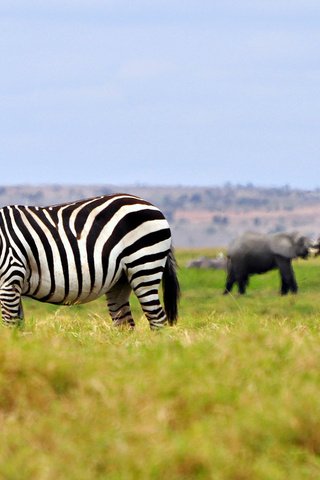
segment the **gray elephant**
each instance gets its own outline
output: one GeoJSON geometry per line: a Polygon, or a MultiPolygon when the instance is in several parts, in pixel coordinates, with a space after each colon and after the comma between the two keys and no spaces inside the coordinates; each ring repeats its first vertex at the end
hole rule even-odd
{"type": "Polygon", "coordinates": [[[220,252],[215,258],[211,258],[204,256],[202,256],[196,259],[189,261],[187,265],[186,264],[187,268],[206,268],[217,269],[217,270],[226,268],[226,262],[227,262],[226,258],[222,252],[220,252]]]}
{"type": "Polygon", "coordinates": [[[315,256],[316,256],[320,255],[320,237],[318,237],[318,238],[313,244],[311,249],[311,253],[315,256]]]}
{"type": "Polygon", "coordinates": [[[238,290],[240,294],[244,294],[249,281],[249,276],[253,274],[260,274],[278,268],[281,276],[281,294],[284,295],[289,291],[296,293],[298,288],[291,262],[295,258],[299,257],[304,258],[308,258],[309,250],[312,245],[311,241],[305,236],[301,236],[296,233],[281,233],[273,235],[267,235],[256,233],[245,233],[234,241],[230,246],[227,253],[227,276],[224,294],[230,293],[235,282],[238,284],[238,290]]]}

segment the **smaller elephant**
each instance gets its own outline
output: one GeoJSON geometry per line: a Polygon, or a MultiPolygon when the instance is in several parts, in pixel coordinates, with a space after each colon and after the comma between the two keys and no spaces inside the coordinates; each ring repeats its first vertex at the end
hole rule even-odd
{"type": "Polygon", "coordinates": [[[305,259],[308,257],[310,248],[313,244],[307,237],[299,235],[295,233],[281,233],[273,235],[268,235],[256,233],[246,233],[241,236],[231,243],[227,253],[227,276],[224,294],[230,293],[235,282],[238,284],[238,290],[240,294],[245,294],[249,281],[249,276],[253,274],[261,274],[273,269],[279,268],[281,280],[281,294],[285,295],[290,291],[297,294],[298,288],[291,262],[295,258],[300,257],[305,259]]]}
{"type": "Polygon", "coordinates": [[[215,258],[211,258],[204,256],[202,256],[196,259],[189,261],[187,265],[186,264],[187,268],[208,268],[220,270],[221,269],[225,269],[226,267],[226,258],[222,252],[220,252],[215,258]]]}
{"type": "Polygon", "coordinates": [[[320,254],[320,237],[318,237],[318,238],[312,245],[311,249],[311,253],[315,256],[319,256],[320,254]]]}

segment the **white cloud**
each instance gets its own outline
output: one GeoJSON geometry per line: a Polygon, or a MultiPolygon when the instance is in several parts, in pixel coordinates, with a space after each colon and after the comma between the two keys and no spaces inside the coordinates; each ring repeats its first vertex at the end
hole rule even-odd
{"type": "MultiPolygon", "coordinates": [[[[222,182],[230,179],[231,162],[254,162],[260,151],[262,160],[274,165],[286,158],[295,161],[314,162],[320,149],[318,131],[320,122],[318,86],[320,81],[318,20],[319,0],[185,0],[111,0],[31,0],[7,1],[0,3],[0,53],[1,157],[16,161],[16,170],[23,172],[23,162],[40,162],[44,158],[57,169],[56,182],[59,178],[59,167],[63,169],[65,178],[73,178],[74,172],[67,169],[71,159],[78,164],[89,159],[100,159],[102,169],[90,173],[100,181],[99,172],[104,171],[107,158],[114,166],[114,181],[128,170],[128,165],[139,166],[136,181],[153,183],[152,173],[144,167],[148,161],[160,165],[165,182],[168,164],[174,177],[185,183],[192,181],[192,169],[181,169],[181,165],[197,165],[198,171],[205,171],[204,181],[214,175],[215,163],[221,165],[222,182]]],[[[8,179],[15,171],[6,169],[8,179]]],[[[252,174],[258,176],[259,164],[252,174]]],[[[79,177],[83,174],[80,167],[77,171],[79,177]]],[[[38,172],[34,169],[34,182],[38,172]]]]}
{"type": "Polygon", "coordinates": [[[78,87],[50,88],[37,89],[26,91],[22,93],[16,93],[0,95],[0,108],[11,108],[15,107],[24,108],[49,107],[49,106],[57,108],[62,105],[66,107],[77,104],[81,108],[88,102],[92,103],[111,102],[118,101],[123,99],[123,95],[120,88],[112,85],[91,85],[78,87]]]}
{"type": "Polygon", "coordinates": [[[299,10],[305,12],[313,10],[319,11],[319,0],[243,0],[236,2],[233,0],[185,0],[182,2],[179,0],[135,0],[134,2],[131,0],[45,0],[27,0],[6,0],[1,2],[0,11],[16,12],[21,11],[35,11],[42,12],[46,10],[73,10],[76,12],[82,9],[105,11],[142,12],[162,11],[175,14],[193,11],[199,13],[203,12],[224,11],[236,12],[247,11],[281,12],[285,10],[288,15],[299,10]]]}
{"type": "Polygon", "coordinates": [[[136,58],[125,63],[120,69],[119,73],[120,77],[127,79],[146,79],[154,77],[159,77],[170,74],[174,74],[175,67],[172,63],[164,61],[159,61],[155,59],[142,59],[136,58]]]}

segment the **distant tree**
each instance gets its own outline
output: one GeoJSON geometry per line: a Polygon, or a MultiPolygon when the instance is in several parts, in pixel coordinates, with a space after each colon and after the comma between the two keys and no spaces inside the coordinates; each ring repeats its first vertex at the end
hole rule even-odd
{"type": "Polygon", "coordinates": [[[197,193],[193,194],[191,198],[191,202],[194,203],[198,204],[201,203],[202,199],[201,195],[197,193]]]}
{"type": "Polygon", "coordinates": [[[214,215],[212,219],[212,221],[214,224],[221,225],[223,226],[228,225],[229,221],[228,217],[219,215],[214,215]]]}
{"type": "Polygon", "coordinates": [[[282,224],[277,224],[272,228],[270,229],[268,233],[272,234],[281,233],[285,231],[286,229],[286,227],[282,224]]]}
{"type": "Polygon", "coordinates": [[[32,203],[37,204],[42,201],[43,197],[44,197],[43,192],[44,191],[39,190],[37,192],[31,193],[27,195],[28,202],[32,204],[32,203]]]}

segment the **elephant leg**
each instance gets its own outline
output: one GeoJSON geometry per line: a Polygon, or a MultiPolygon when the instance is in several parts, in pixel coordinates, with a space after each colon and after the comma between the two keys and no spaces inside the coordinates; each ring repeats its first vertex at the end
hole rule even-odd
{"type": "Polygon", "coordinates": [[[298,289],[298,286],[295,277],[294,271],[292,267],[291,262],[289,259],[285,259],[279,258],[281,259],[277,259],[277,261],[280,273],[281,281],[281,295],[286,295],[290,289],[292,293],[297,293],[298,289]]]}
{"type": "Polygon", "coordinates": [[[233,286],[236,280],[235,277],[234,273],[232,269],[230,269],[227,274],[226,285],[225,284],[225,289],[223,293],[225,295],[229,293],[231,293],[233,286]]]}
{"type": "Polygon", "coordinates": [[[281,276],[281,289],[280,291],[281,295],[287,295],[287,294],[289,290],[289,286],[286,281],[286,279],[281,276]]]}
{"type": "Polygon", "coordinates": [[[291,275],[291,281],[289,287],[292,293],[296,294],[298,291],[298,287],[294,272],[294,271],[291,264],[290,263],[291,275]]]}
{"type": "Polygon", "coordinates": [[[242,295],[246,293],[246,288],[248,284],[248,276],[243,276],[238,279],[238,293],[242,295]]]}

